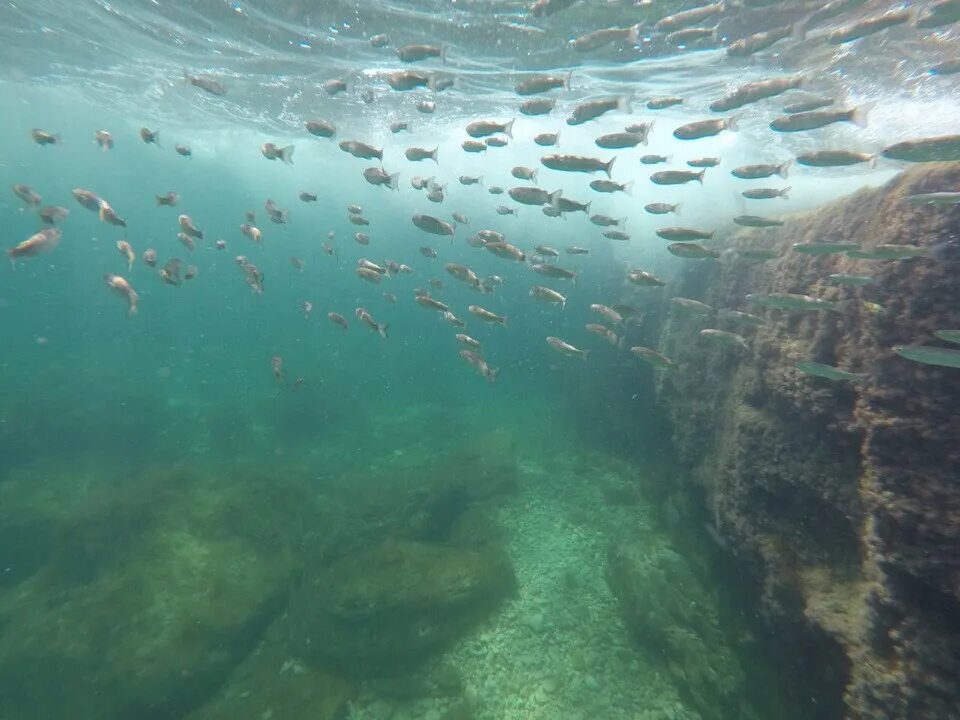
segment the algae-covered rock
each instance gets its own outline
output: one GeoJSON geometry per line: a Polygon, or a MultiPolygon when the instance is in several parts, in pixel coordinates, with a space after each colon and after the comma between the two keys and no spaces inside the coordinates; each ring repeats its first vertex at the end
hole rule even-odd
{"type": "Polygon", "coordinates": [[[216,690],[233,667],[256,645],[266,624],[283,608],[293,568],[292,544],[299,536],[299,518],[308,504],[299,488],[267,478],[215,477],[164,471],[97,488],[71,512],[43,520],[55,527],[51,554],[36,572],[0,596],[0,717],[22,720],[136,718],[140,720],[182,717],[192,706],[216,690]]]}
{"type": "Polygon", "coordinates": [[[515,583],[512,566],[496,544],[480,551],[411,541],[389,541],[376,548],[357,551],[341,557],[303,587],[291,608],[291,617],[300,624],[305,653],[329,668],[356,675],[387,674],[406,671],[463,633],[513,590],[515,583]]]}
{"type": "Polygon", "coordinates": [[[626,624],[641,647],[661,657],[674,680],[685,691],[704,718],[720,718],[735,702],[743,681],[742,669],[719,625],[716,605],[692,572],[684,559],[665,544],[651,540],[612,547],[608,560],[608,582],[619,603],[626,624]]]}

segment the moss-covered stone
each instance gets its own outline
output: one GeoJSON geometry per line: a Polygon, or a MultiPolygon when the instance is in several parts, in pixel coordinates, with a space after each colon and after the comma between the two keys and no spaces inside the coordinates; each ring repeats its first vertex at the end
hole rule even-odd
{"type": "Polygon", "coordinates": [[[720,627],[715,601],[704,589],[683,558],[662,542],[652,540],[612,547],[608,560],[608,582],[620,605],[622,614],[632,634],[642,647],[661,657],[677,685],[685,691],[692,703],[704,718],[724,718],[726,712],[736,705],[736,698],[743,682],[743,673],[734,651],[720,627]]]}
{"type": "Polygon", "coordinates": [[[387,542],[374,549],[361,550],[341,557],[301,590],[291,608],[291,618],[301,629],[305,654],[329,668],[355,675],[372,675],[405,672],[465,632],[515,588],[513,569],[496,544],[479,551],[404,540],[387,542]]]}

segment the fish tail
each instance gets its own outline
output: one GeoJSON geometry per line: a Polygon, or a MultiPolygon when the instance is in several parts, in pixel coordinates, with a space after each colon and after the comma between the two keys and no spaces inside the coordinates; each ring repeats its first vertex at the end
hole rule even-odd
{"type": "Polygon", "coordinates": [[[389,176],[387,184],[391,190],[399,190],[399,172],[389,176]]]}
{"type": "Polygon", "coordinates": [[[508,326],[507,325],[508,318],[507,316],[503,316],[499,321],[499,323],[504,327],[508,326]]]}
{"type": "Polygon", "coordinates": [[[535,169],[531,174],[531,180],[535,185],[537,184],[537,180],[539,169],[535,169]]]}
{"type": "Polygon", "coordinates": [[[503,131],[509,138],[513,139],[512,132],[513,125],[516,119],[512,119],[503,126],[503,131]]]}
{"type": "Polygon", "coordinates": [[[564,79],[563,88],[568,91],[571,87],[571,83],[573,72],[573,70],[569,70],[564,79]]]}
{"type": "Polygon", "coordinates": [[[436,163],[438,163],[438,146],[433,149],[430,155],[431,159],[436,163]]]}
{"type": "Polygon", "coordinates": [[[625,226],[626,223],[628,218],[625,216],[616,221],[616,226],[621,228],[625,226]]]}
{"type": "Polygon", "coordinates": [[[485,176],[479,176],[478,181],[479,179],[479,184],[482,186],[484,186],[483,177],[485,176]]]}
{"type": "Polygon", "coordinates": [[[778,166],[777,173],[781,178],[785,179],[788,177],[788,173],[789,169],[793,162],[793,160],[789,160],[778,166]]]}
{"type": "Polygon", "coordinates": [[[739,128],[739,117],[737,114],[726,119],[724,123],[724,129],[731,131],[737,131],[739,128]]]}
{"type": "Polygon", "coordinates": [[[873,109],[874,103],[865,103],[851,111],[849,119],[854,125],[863,128],[867,127],[868,117],[869,112],[873,109]]]}
{"type": "Polygon", "coordinates": [[[615,162],[616,156],[603,166],[604,170],[608,177],[608,178],[612,178],[612,168],[615,162]]]}
{"type": "Polygon", "coordinates": [[[582,350],[580,356],[582,360],[586,361],[588,356],[593,351],[590,349],[584,349],[586,350],[582,350]]]}
{"type": "Polygon", "coordinates": [[[440,52],[440,59],[443,64],[446,64],[447,60],[447,48],[446,46],[442,46],[440,52]]]}
{"type": "Polygon", "coordinates": [[[185,84],[190,84],[191,80],[191,78],[187,70],[185,68],[183,71],[183,77],[185,84]]]}
{"type": "Polygon", "coordinates": [[[625,345],[625,336],[620,336],[617,341],[616,343],[616,347],[621,350],[624,349],[625,345]]]}
{"type": "Polygon", "coordinates": [[[161,207],[164,203],[163,202],[165,198],[161,196],[155,196],[156,205],[161,207]]]}
{"type": "Polygon", "coordinates": [[[389,324],[379,324],[375,327],[377,327],[377,331],[380,336],[385,339],[388,339],[388,334],[389,324]]]}
{"type": "Polygon", "coordinates": [[[10,261],[11,267],[15,272],[16,266],[16,261],[15,263],[16,255],[15,249],[10,248],[6,252],[10,261]]]}
{"type": "Polygon", "coordinates": [[[563,193],[562,189],[549,194],[549,205],[555,208],[557,208],[559,200],[563,193]]]}
{"type": "Polygon", "coordinates": [[[560,148],[560,132],[559,130],[556,134],[555,143],[554,142],[555,147],[560,148]]]}
{"type": "MultiPolygon", "coordinates": [[[[584,206],[583,210],[586,215],[589,216],[590,212],[590,207],[592,204],[592,200],[591,200],[584,206]]],[[[564,219],[566,219],[565,214],[564,215],[564,219]]]]}
{"type": "Polygon", "coordinates": [[[677,215],[681,215],[681,211],[682,203],[675,203],[672,208],[672,212],[677,215]]]}
{"type": "Polygon", "coordinates": [[[705,173],[705,169],[704,169],[697,175],[697,179],[698,181],[701,185],[703,184],[703,180],[705,173]]]}
{"type": "MultiPolygon", "coordinates": [[[[634,181],[630,181],[622,185],[621,191],[626,194],[632,196],[632,189],[634,185],[634,181]]],[[[588,205],[589,207],[589,202],[588,205]]]]}
{"type": "Polygon", "coordinates": [[[292,165],[293,161],[292,156],[295,148],[291,145],[281,149],[280,152],[280,159],[286,164],[292,165]]]}
{"type": "Polygon", "coordinates": [[[484,374],[491,383],[495,383],[499,374],[500,369],[488,368],[488,372],[484,374]]]}
{"type": "MultiPolygon", "coordinates": [[[[617,108],[621,111],[627,113],[631,113],[631,96],[625,95],[619,98],[617,102],[617,108]]],[[[638,25],[633,27],[639,27],[638,25]]]]}
{"type": "Polygon", "coordinates": [[[779,194],[780,196],[781,197],[785,199],[789,199],[789,192],[792,188],[789,186],[782,189],[779,194]]]}

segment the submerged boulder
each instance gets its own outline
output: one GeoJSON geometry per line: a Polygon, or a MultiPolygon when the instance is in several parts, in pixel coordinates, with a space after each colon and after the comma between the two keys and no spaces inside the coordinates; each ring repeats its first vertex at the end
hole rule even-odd
{"type": "Polygon", "coordinates": [[[341,557],[304,586],[291,606],[291,621],[298,626],[304,654],[327,668],[357,676],[389,675],[408,671],[412,665],[425,660],[457,638],[496,607],[497,603],[514,590],[515,580],[511,564],[497,543],[477,550],[404,540],[387,542],[376,548],[356,551],[341,557]]]}
{"type": "Polygon", "coordinates": [[[608,583],[618,600],[623,617],[632,635],[642,647],[663,660],[673,679],[704,718],[733,717],[724,713],[734,707],[744,679],[742,668],[719,624],[715,601],[705,590],[683,558],[664,543],[652,541],[612,547],[608,559],[608,583]]]}

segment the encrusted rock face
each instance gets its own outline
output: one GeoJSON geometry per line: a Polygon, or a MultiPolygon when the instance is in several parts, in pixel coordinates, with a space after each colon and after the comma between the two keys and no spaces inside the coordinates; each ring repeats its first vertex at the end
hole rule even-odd
{"type": "Polygon", "coordinates": [[[723,262],[694,264],[672,291],[720,307],[763,314],[767,323],[753,330],[671,309],[658,348],[679,364],[679,371],[659,374],[658,397],[671,416],[677,453],[686,468],[683,483],[700,489],[712,520],[709,531],[761,580],[764,611],[775,626],[805,622],[830,635],[849,660],[844,702],[849,718],[960,718],[960,471],[960,370],[922,365],[897,356],[891,347],[901,344],[947,345],[934,337],[933,331],[960,326],[960,206],[911,206],[908,195],[960,187],[960,165],[953,163],[913,168],[878,189],[863,190],[815,213],[790,219],[783,228],[739,231],[729,239],[730,251],[723,262]],[[842,254],[811,256],[790,250],[791,243],[855,241],[865,250],[881,244],[913,244],[933,249],[932,257],[893,261],[856,260],[842,254]],[[838,302],[840,312],[763,310],[748,305],[746,294],[804,293],[838,302]],[[794,365],[809,359],[868,375],[860,382],[834,382],[801,374],[794,365]],[[717,327],[745,334],[749,351],[704,343],[699,329],[717,327]],[[832,286],[826,277],[833,272],[873,276],[875,284],[857,289],[832,286]],[[761,248],[780,250],[781,258],[766,262],[748,261],[738,251],[761,248]]]}

